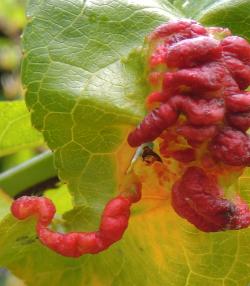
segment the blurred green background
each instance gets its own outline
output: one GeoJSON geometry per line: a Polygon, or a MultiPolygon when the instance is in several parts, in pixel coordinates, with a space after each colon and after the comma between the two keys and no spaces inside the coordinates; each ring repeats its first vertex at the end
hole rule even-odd
{"type": "MultiPolygon", "coordinates": [[[[23,29],[26,23],[25,8],[26,0],[0,0],[0,101],[9,100],[16,100],[22,98],[24,93],[21,86],[20,73],[20,68],[22,52],[20,42],[23,29]]],[[[15,154],[1,158],[0,163],[0,173],[9,168],[30,158],[33,154],[33,150],[24,150],[15,154]]]]}
{"type": "MultiPolygon", "coordinates": [[[[0,0],[0,101],[21,99],[24,93],[21,86],[20,73],[20,66],[22,54],[22,50],[20,44],[22,31],[26,23],[25,12],[25,0],[0,0]]],[[[36,154],[38,150],[23,150],[20,152],[4,157],[0,159],[0,173],[7,169],[20,163],[30,158],[36,154]]],[[[24,283],[15,277],[6,269],[0,268],[0,286],[24,286],[24,283]]]]}
{"type": "Polygon", "coordinates": [[[25,1],[21,0],[1,0],[0,3],[0,100],[13,100],[19,98],[23,95],[20,82],[20,63],[21,57],[20,38],[21,34],[26,22],[25,15],[25,1]]]}

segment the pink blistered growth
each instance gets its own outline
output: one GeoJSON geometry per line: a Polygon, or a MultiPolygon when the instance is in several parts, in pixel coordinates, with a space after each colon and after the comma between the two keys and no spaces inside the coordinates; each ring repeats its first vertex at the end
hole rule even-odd
{"type": "Polygon", "coordinates": [[[219,98],[206,99],[200,98],[193,98],[182,95],[175,95],[169,99],[169,103],[172,108],[179,114],[181,113],[185,114],[190,123],[194,125],[203,126],[211,125],[217,123],[221,122],[224,117],[225,110],[224,101],[223,99],[219,98]]]}
{"type": "Polygon", "coordinates": [[[38,222],[44,225],[49,225],[54,216],[56,210],[52,202],[52,201],[47,198],[31,197],[27,196],[23,196],[12,204],[11,209],[12,214],[17,218],[21,220],[23,220],[31,216],[36,216],[38,220],[38,222]]]}
{"type": "Polygon", "coordinates": [[[139,146],[143,143],[155,140],[165,129],[175,124],[177,120],[180,113],[184,113],[187,117],[190,122],[194,125],[208,126],[216,123],[220,123],[224,117],[225,109],[224,104],[224,100],[217,98],[213,98],[209,100],[203,99],[196,99],[179,95],[170,98],[169,103],[165,103],[159,106],[161,107],[155,109],[148,114],[141,123],[133,132],[129,134],[128,139],[128,143],[133,147],[139,146]]]}
{"type": "Polygon", "coordinates": [[[234,166],[250,166],[250,140],[249,136],[240,131],[229,128],[225,128],[225,129],[220,131],[220,132],[212,141],[210,147],[211,153],[214,158],[226,164],[234,166]]]}
{"type": "Polygon", "coordinates": [[[216,60],[220,58],[221,56],[222,49],[219,41],[209,37],[202,36],[192,39],[187,39],[176,43],[169,47],[168,51],[166,53],[166,63],[168,67],[175,68],[173,67],[180,68],[187,68],[191,67],[207,62],[216,60]]]}
{"type": "Polygon", "coordinates": [[[162,74],[159,72],[154,72],[150,73],[150,74],[148,78],[149,81],[152,86],[156,86],[159,85],[162,79],[162,74]]]}
{"type": "Polygon", "coordinates": [[[250,127],[250,112],[245,112],[247,113],[231,113],[227,114],[227,118],[228,122],[229,125],[244,132],[248,130],[250,127]]]}
{"type": "Polygon", "coordinates": [[[181,135],[189,141],[190,140],[195,141],[198,143],[200,143],[206,141],[215,136],[218,131],[218,127],[216,125],[204,126],[194,126],[190,124],[183,124],[183,125],[177,127],[177,133],[181,135]]]}
{"type": "Polygon", "coordinates": [[[59,233],[49,229],[48,226],[53,218],[55,211],[53,203],[48,199],[41,197],[22,197],[13,202],[11,210],[13,215],[18,219],[24,219],[35,214],[38,218],[37,227],[37,234],[40,240],[45,246],[64,256],[73,257],[78,257],[85,254],[93,254],[98,253],[106,249],[114,243],[121,239],[128,225],[128,221],[130,216],[130,211],[131,205],[139,200],[141,196],[141,185],[137,183],[133,192],[130,197],[127,192],[126,197],[121,195],[109,201],[104,210],[101,219],[99,230],[94,232],[81,232],[59,233]]]}
{"type": "Polygon", "coordinates": [[[171,157],[180,162],[187,163],[194,161],[195,161],[196,158],[195,149],[191,148],[186,148],[186,149],[174,151],[170,151],[169,153],[170,157],[171,157]]]}
{"type": "Polygon", "coordinates": [[[244,39],[240,37],[234,36],[229,36],[224,39],[221,44],[223,51],[223,56],[226,66],[236,81],[239,85],[242,90],[248,87],[250,83],[250,44],[244,39]]]}
{"type": "Polygon", "coordinates": [[[192,38],[201,35],[207,35],[207,30],[202,26],[196,22],[192,20],[183,19],[181,20],[174,20],[170,21],[166,24],[164,24],[155,29],[148,37],[148,40],[151,41],[162,39],[164,39],[169,40],[169,36],[172,41],[173,38],[177,40],[188,38],[192,38]]]}
{"type": "Polygon", "coordinates": [[[189,94],[194,93],[196,94],[205,92],[218,91],[223,88],[223,80],[225,73],[225,68],[216,62],[213,62],[199,67],[195,67],[187,69],[181,69],[175,72],[169,73],[165,73],[163,83],[163,88],[164,92],[174,95],[177,93],[184,93],[189,94]]]}
{"type": "Polygon", "coordinates": [[[247,40],[237,36],[229,36],[222,40],[221,44],[223,49],[223,53],[226,54],[230,55],[243,61],[244,63],[249,64],[250,64],[250,45],[247,40]]]}
{"type": "Polygon", "coordinates": [[[237,83],[239,85],[240,89],[245,89],[249,86],[250,80],[250,64],[245,64],[240,60],[231,56],[224,56],[225,65],[230,72],[237,83]]]}
{"type": "Polygon", "coordinates": [[[130,214],[130,210],[131,202],[129,199],[120,197],[116,199],[109,202],[105,209],[101,220],[100,229],[100,236],[107,246],[108,246],[121,239],[124,232],[128,225],[128,221],[130,214]]]}
{"type": "Polygon", "coordinates": [[[250,44],[243,38],[231,35],[229,29],[217,27],[206,28],[191,20],[174,20],[157,28],[147,37],[148,55],[148,79],[152,89],[145,102],[149,112],[140,124],[128,135],[128,142],[133,148],[157,139],[160,156],[166,159],[163,163],[169,164],[167,159],[173,158],[185,175],[173,186],[173,205],[177,213],[184,217],[203,231],[214,231],[243,228],[249,226],[249,213],[247,204],[239,200],[229,201],[224,198],[218,182],[225,180],[225,176],[230,176],[230,172],[236,173],[250,165],[250,142],[249,136],[246,132],[250,126],[250,92],[245,90],[250,84],[250,44]],[[202,168],[209,170],[213,173],[214,181],[210,185],[208,176],[202,168]],[[196,170],[188,167],[193,165],[197,166],[196,170]]]}
{"type": "Polygon", "coordinates": [[[129,134],[128,139],[128,143],[133,147],[140,146],[142,143],[152,141],[158,137],[163,131],[163,130],[172,125],[176,122],[178,116],[177,114],[169,104],[162,104],[160,107],[155,109],[147,115],[146,116],[138,128],[133,132],[129,134]]]}
{"type": "Polygon", "coordinates": [[[238,93],[226,97],[225,100],[227,108],[229,111],[230,112],[250,112],[250,92],[243,92],[239,94],[236,94],[238,93]]]}
{"type": "Polygon", "coordinates": [[[147,98],[146,106],[149,108],[151,108],[154,104],[158,102],[162,102],[165,101],[166,97],[162,92],[159,92],[155,91],[157,92],[152,92],[147,98]]]}
{"type": "Polygon", "coordinates": [[[157,67],[157,65],[161,65],[165,63],[169,45],[179,42],[181,40],[198,37],[198,36],[207,35],[206,29],[194,21],[190,20],[182,19],[184,20],[175,20],[171,21],[167,24],[163,24],[150,34],[147,38],[148,42],[154,46],[158,41],[159,43],[152,54],[150,55],[149,64],[151,68],[157,67]]]}
{"type": "Polygon", "coordinates": [[[208,176],[201,168],[195,167],[189,167],[180,180],[176,182],[172,190],[172,206],[179,215],[187,220],[201,230],[207,232],[213,232],[231,229],[240,229],[249,226],[250,222],[250,212],[246,203],[238,199],[236,201],[232,202],[226,199],[222,198],[222,192],[218,187],[216,182],[213,178],[208,176]]]}
{"type": "Polygon", "coordinates": [[[165,59],[167,51],[167,47],[166,47],[163,45],[162,45],[158,47],[157,48],[154,53],[150,58],[150,67],[153,68],[161,64],[164,64],[165,63],[165,59]]]}

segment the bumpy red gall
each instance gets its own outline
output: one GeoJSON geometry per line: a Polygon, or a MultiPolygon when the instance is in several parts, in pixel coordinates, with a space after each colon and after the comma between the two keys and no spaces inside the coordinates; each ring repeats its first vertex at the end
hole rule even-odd
{"type": "Polygon", "coordinates": [[[250,212],[247,204],[236,194],[234,198],[227,199],[221,183],[231,173],[239,174],[245,167],[250,166],[250,141],[249,136],[246,132],[250,126],[250,92],[245,90],[250,84],[250,44],[243,38],[236,36],[232,36],[228,29],[214,27],[206,28],[191,20],[174,20],[159,27],[148,36],[146,42],[148,49],[148,81],[152,88],[152,92],[148,95],[146,102],[149,112],[135,130],[129,134],[128,139],[129,146],[136,147],[148,142],[156,140],[159,147],[160,157],[175,159],[179,164],[181,171],[179,178],[172,188],[172,205],[177,213],[203,231],[218,231],[243,228],[250,224],[250,212]]]}

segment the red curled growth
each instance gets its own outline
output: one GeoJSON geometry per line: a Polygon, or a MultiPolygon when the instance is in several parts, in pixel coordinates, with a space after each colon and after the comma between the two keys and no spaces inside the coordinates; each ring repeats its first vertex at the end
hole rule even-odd
{"type": "Polygon", "coordinates": [[[150,113],[146,116],[138,128],[132,133],[130,133],[128,139],[130,146],[135,147],[140,145],[145,142],[152,141],[158,137],[166,128],[173,125],[176,121],[178,117],[178,115],[177,111],[172,108],[171,105],[167,104],[162,104],[159,108],[155,109],[150,113]]]}
{"type": "Polygon", "coordinates": [[[129,196],[121,195],[109,201],[104,209],[98,231],[90,232],[81,232],[59,233],[49,229],[48,226],[51,222],[55,213],[55,208],[51,200],[43,197],[32,197],[24,196],[13,202],[11,209],[13,215],[18,219],[22,220],[34,215],[37,217],[37,225],[36,229],[39,240],[47,247],[64,256],[73,257],[78,257],[85,254],[93,254],[98,253],[106,249],[113,244],[121,239],[128,225],[128,221],[130,216],[130,211],[131,205],[140,199],[141,186],[137,183],[136,188],[136,193],[129,196]]]}

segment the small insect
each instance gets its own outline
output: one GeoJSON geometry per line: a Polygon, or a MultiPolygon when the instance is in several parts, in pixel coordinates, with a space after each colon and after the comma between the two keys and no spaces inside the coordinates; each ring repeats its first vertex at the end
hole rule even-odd
{"type": "Polygon", "coordinates": [[[144,162],[148,165],[150,165],[157,161],[162,162],[162,160],[160,156],[156,153],[148,146],[144,146],[143,149],[142,155],[141,155],[144,162]]]}

